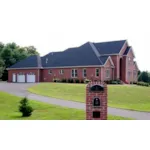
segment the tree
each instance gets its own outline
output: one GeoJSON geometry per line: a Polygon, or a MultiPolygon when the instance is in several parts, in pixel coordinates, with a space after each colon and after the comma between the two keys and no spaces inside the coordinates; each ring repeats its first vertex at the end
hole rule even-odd
{"type": "Polygon", "coordinates": [[[4,70],[4,60],[3,62],[2,58],[0,58],[0,79],[2,77],[4,70]]]}
{"type": "Polygon", "coordinates": [[[25,51],[26,50],[28,55],[39,55],[39,53],[37,52],[35,47],[33,46],[27,46],[29,47],[25,47],[25,51]]]}
{"type": "Polygon", "coordinates": [[[22,113],[22,117],[27,117],[32,115],[33,109],[30,105],[29,107],[29,103],[27,98],[26,97],[24,98],[20,101],[19,111],[22,113]]]}
{"type": "Polygon", "coordinates": [[[1,53],[4,47],[4,45],[1,41],[0,43],[0,53],[1,53]]]}
{"type": "Polygon", "coordinates": [[[149,83],[149,73],[147,71],[143,71],[140,75],[138,79],[138,81],[141,81],[149,83]]]}

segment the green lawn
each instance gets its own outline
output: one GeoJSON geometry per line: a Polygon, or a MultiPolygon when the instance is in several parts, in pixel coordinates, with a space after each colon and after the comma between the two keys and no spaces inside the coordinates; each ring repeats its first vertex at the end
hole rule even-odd
{"type": "MultiPolygon", "coordinates": [[[[125,85],[109,85],[108,88],[108,105],[112,107],[127,109],[141,111],[150,111],[150,87],[135,86],[125,85]]],[[[61,99],[69,100],[81,102],[85,102],[85,89],[86,85],[84,84],[73,84],[53,83],[42,83],[30,88],[29,87],[29,91],[33,93],[46,96],[53,97],[61,99]]]]}
{"type": "MultiPolygon", "coordinates": [[[[73,109],[69,108],[61,107],[44,103],[35,101],[33,100],[30,101],[31,106],[36,110],[33,111],[33,115],[29,117],[26,117],[22,118],[20,112],[18,112],[18,108],[19,102],[21,99],[21,98],[15,96],[2,92],[0,92],[0,120],[21,120],[25,119],[29,120],[85,120],[85,112],[82,110],[73,109]]],[[[125,118],[117,116],[113,116],[109,115],[108,118],[110,120],[130,120],[127,118],[125,118]]]]}

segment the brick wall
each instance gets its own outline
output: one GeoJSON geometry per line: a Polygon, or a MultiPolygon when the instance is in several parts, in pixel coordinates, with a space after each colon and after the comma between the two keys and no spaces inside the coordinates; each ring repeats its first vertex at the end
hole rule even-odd
{"type": "Polygon", "coordinates": [[[42,73],[43,73],[43,78],[44,80],[42,81],[46,82],[50,82],[53,81],[54,78],[65,79],[70,79],[70,78],[74,79],[79,79],[79,80],[83,79],[88,78],[86,79],[93,80],[101,80],[101,69],[100,67],[96,67],[99,68],[99,77],[96,77],[95,73],[95,69],[97,68],[88,67],[84,69],[86,69],[86,74],[88,75],[84,78],[83,75],[83,69],[85,68],[79,68],[73,67],[75,68],[58,68],[44,69],[42,73]],[[75,77],[73,78],[71,77],[71,73],[72,69],[77,69],[78,75],[78,77],[76,78],[75,77]],[[62,74],[60,74],[60,70],[63,69],[64,71],[64,73],[62,74]],[[52,74],[49,74],[49,70],[52,70],[52,74]]]}
{"type": "Polygon", "coordinates": [[[27,79],[26,78],[28,73],[32,72],[33,73],[36,75],[36,82],[39,82],[39,74],[40,76],[39,71],[40,73],[39,69],[19,69],[17,70],[8,70],[8,82],[12,82],[13,78],[12,80],[13,76],[13,72],[14,73],[16,74],[16,78],[17,78],[17,74],[21,72],[25,74],[25,82],[27,79]]]}

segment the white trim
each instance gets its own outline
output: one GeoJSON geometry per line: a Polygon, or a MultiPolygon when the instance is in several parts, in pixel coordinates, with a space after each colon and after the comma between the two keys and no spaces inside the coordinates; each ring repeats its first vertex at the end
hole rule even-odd
{"type": "Polygon", "coordinates": [[[110,56],[115,55],[119,55],[119,53],[115,53],[113,54],[101,54],[101,56],[110,56]]]}
{"type": "Polygon", "coordinates": [[[87,77],[87,70],[88,69],[84,68],[82,70],[82,77],[85,78],[87,77]],[[84,70],[86,70],[86,76],[84,76],[84,70]]]}
{"type": "Polygon", "coordinates": [[[97,67],[104,67],[104,65],[90,65],[86,66],[67,66],[53,67],[42,67],[38,68],[34,67],[22,68],[8,68],[5,70],[20,70],[33,69],[44,69],[57,68],[63,68],[61,69],[68,68],[84,68],[97,67]]]}
{"type": "Polygon", "coordinates": [[[43,67],[30,67],[26,68],[6,68],[6,70],[17,70],[15,69],[20,70],[35,69],[43,69],[43,67]]]}
{"type": "Polygon", "coordinates": [[[72,69],[71,70],[71,78],[77,78],[78,76],[78,70],[74,68],[75,69],[72,69]],[[77,70],[77,76],[75,76],[75,70],[77,70]],[[73,70],[73,76],[72,75],[72,70],[73,70]]]}
{"type": "Polygon", "coordinates": [[[63,68],[61,69],[68,68],[84,68],[97,67],[103,67],[105,65],[90,65],[88,66],[67,66],[53,67],[44,67],[43,69],[56,68],[63,68]]]}
{"type": "Polygon", "coordinates": [[[107,63],[109,59],[111,63],[114,67],[115,67],[113,62],[110,56],[109,56],[106,61],[104,65],[104,67],[107,63]]]}
{"type": "Polygon", "coordinates": [[[121,53],[123,49],[123,48],[125,45],[125,44],[129,45],[128,44],[127,40],[126,40],[119,53],[120,56],[121,54],[121,53]]]}

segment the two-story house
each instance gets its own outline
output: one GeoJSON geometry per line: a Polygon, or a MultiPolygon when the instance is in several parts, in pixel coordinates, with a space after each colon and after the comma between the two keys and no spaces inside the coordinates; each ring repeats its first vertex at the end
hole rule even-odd
{"type": "Polygon", "coordinates": [[[70,79],[70,78],[82,80],[84,79],[105,81],[108,80],[113,80],[120,79],[125,83],[129,83],[137,80],[138,68],[137,63],[134,61],[135,55],[131,46],[129,46],[127,40],[119,40],[121,41],[116,41],[96,43],[88,42],[78,47],[70,48],[66,50],[58,52],[52,52],[42,57],[34,55],[27,58],[19,62],[8,68],[8,82],[52,82],[54,78],[65,79],[70,79]]]}

